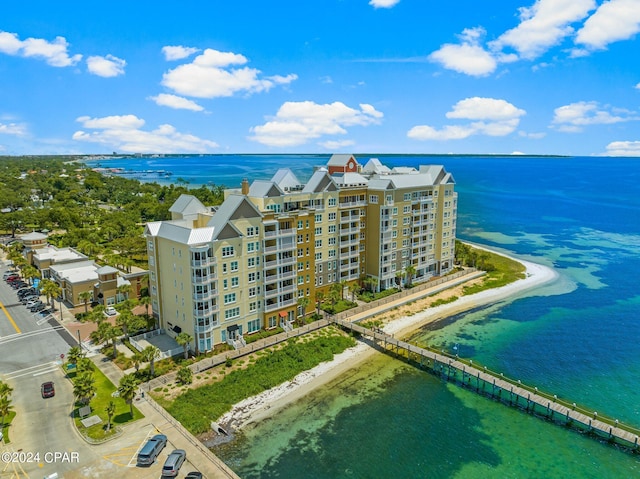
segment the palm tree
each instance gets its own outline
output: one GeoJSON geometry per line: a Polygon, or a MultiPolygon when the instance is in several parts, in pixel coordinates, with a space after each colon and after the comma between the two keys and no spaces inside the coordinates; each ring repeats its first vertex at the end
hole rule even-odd
{"type": "Polygon", "coordinates": [[[300,308],[301,312],[302,320],[304,322],[306,314],[306,309],[310,303],[310,299],[306,297],[302,297],[298,299],[297,303],[300,308]]]}
{"type": "Polygon", "coordinates": [[[184,359],[188,359],[188,348],[190,343],[193,339],[193,337],[189,334],[185,332],[182,332],[177,335],[175,339],[178,344],[184,348],[184,359]]]}
{"type": "Polygon", "coordinates": [[[191,383],[193,378],[193,374],[191,370],[188,366],[183,366],[178,370],[177,375],[177,380],[183,385],[189,384],[191,383]]]}
{"type": "Polygon", "coordinates": [[[79,359],[83,357],[84,355],[80,347],[78,346],[75,346],[71,347],[67,354],[67,360],[70,364],[74,364],[77,365],[79,359]]]}
{"type": "Polygon", "coordinates": [[[413,276],[414,276],[416,272],[416,268],[411,264],[410,264],[405,268],[406,278],[406,283],[408,287],[412,284],[413,276]]]}
{"type": "Polygon", "coordinates": [[[130,374],[124,376],[120,379],[119,384],[118,391],[120,396],[130,407],[130,414],[133,419],[133,401],[135,397],[138,387],[138,382],[135,376],[130,374]]]}
{"type": "Polygon", "coordinates": [[[315,296],[317,316],[320,316],[320,309],[325,297],[324,293],[322,291],[318,291],[315,296]]]}
{"type": "Polygon", "coordinates": [[[74,389],[73,391],[79,402],[85,405],[87,405],[96,392],[95,379],[91,371],[84,371],[75,377],[74,384],[74,389]]]}
{"type": "Polygon", "coordinates": [[[62,290],[60,286],[54,281],[49,279],[44,279],[40,284],[40,288],[43,294],[46,296],[48,305],[52,305],[53,298],[57,298],[61,296],[62,290]]]}
{"type": "Polygon", "coordinates": [[[143,361],[143,357],[142,352],[139,351],[135,352],[131,358],[133,364],[136,370],[136,373],[140,372],[139,371],[140,366],[143,361]]]}
{"type": "Polygon", "coordinates": [[[13,390],[9,385],[1,381],[0,382],[0,398],[2,397],[6,397],[10,396],[13,390]]]}
{"type": "Polygon", "coordinates": [[[4,420],[6,416],[10,413],[13,408],[11,399],[7,396],[2,396],[0,399],[0,415],[1,419],[0,424],[0,432],[4,424],[4,420]]]}
{"type": "Polygon", "coordinates": [[[349,287],[349,290],[352,296],[352,301],[355,302],[356,300],[356,295],[360,288],[359,284],[357,282],[353,282],[349,287]]]}
{"type": "Polygon", "coordinates": [[[110,401],[106,407],[105,410],[108,416],[108,420],[107,431],[110,431],[111,425],[111,420],[114,414],[115,414],[116,406],[114,402],[110,401]]]}
{"type": "Polygon", "coordinates": [[[132,290],[132,288],[130,284],[123,284],[117,287],[117,295],[118,301],[116,302],[121,302],[127,299],[132,290]]]}
{"type": "Polygon", "coordinates": [[[145,306],[145,313],[148,317],[149,315],[149,307],[151,304],[151,297],[149,296],[141,296],[138,303],[145,306]]]}
{"type": "Polygon", "coordinates": [[[83,291],[79,293],[78,298],[82,301],[83,301],[85,309],[85,314],[88,313],[88,303],[92,298],[93,294],[92,292],[87,290],[88,291],[83,291]]]}
{"type": "Polygon", "coordinates": [[[22,275],[26,278],[28,279],[30,284],[33,284],[33,280],[36,278],[40,278],[41,276],[40,271],[39,273],[38,269],[31,265],[26,265],[22,270],[22,275]]]}
{"type": "Polygon", "coordinates": [[[160,350],[156,347],[151,345],[142,350],[143,359],[145,362],[149,362],[150,366],[150,375],[152,379],[155,375],[155,371],[154,366],[155,359],[158,359],[160,356],[160,350]]]}
{"type": "Polygon", "coordinates": [[[346,280],[341,280],[339,284],[340,286],[340,294],[341,300],[344,300],[344,291],[348,284],[346,280]]]}

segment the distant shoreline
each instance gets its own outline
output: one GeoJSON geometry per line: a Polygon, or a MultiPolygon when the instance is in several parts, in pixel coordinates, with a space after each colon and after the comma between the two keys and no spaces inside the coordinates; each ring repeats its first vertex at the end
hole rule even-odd
{"type": "MultiPolygon", "coordinates": [[[[310,370],[301,373],[293,379],[269,390],[235,404],[232,409],[218,420],[219,424],[231,429],[241,429],[249,424],[262,421],[287,405],[305,396],[315,389],[324,385],[367,359],[378,351],[363,343],[359,344],[335,356],[332,360],[321,364],[310,370]]],[[[509,298],[516,299],[518,294],[554,281],[560,276],[555,270],[543,265],[515,258],[486,247],[480,247],[501,255],[508,257],[522,264],[525,268],[526,277],[504,286],[461,297],[454,302],[426,309],[416,314],[399,318],[391,321],[382,328],[386,333],[400,337],[405,336],[431,322],[471,310],[475,308],[509,298]]]]}

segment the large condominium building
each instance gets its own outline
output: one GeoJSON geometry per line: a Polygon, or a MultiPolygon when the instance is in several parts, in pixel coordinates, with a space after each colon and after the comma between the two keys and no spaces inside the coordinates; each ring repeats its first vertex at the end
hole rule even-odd
{"type": "Polygon", "coordinates": [[[456,226],[457,200],[453,176],[438,165],[389,169],[376,159],[371,159],[362,167],[352,155],[333,155],[325,167],[317,167],[307,182],[303,183],[288,169],[281,169],[269,180],[243,181],[241,189],[225,191],[225,199],[221,206],[207,207],[191,195],[182,195],[171,208],[172,220],[148,223],[145,232],[148,248],[152,310],[162,328],[173,336],[185,331],[193,337],[195,349],[200,352],[209,351],[218,343],[242,344],[242,335],[290,323],[312,309],[320,292],[326,296],[331,286],[337,283],[344,287],[368,279],[369,286],[380,290],[408,283],[417,283],[448,272],[453,268],[456,226]]]}

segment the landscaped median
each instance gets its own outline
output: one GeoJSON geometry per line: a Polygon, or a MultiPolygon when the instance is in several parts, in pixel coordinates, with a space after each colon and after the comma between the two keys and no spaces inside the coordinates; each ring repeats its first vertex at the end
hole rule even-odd
{"type": "Polygon", "coordinates": [[[95,443],[107,440],[115,436],[120,431],[120,427],[144,417],[139,410],[126,402],[123,398],[119,397],[118,389],[88,358],[82,358],[77,365],[73,365],[69,368],[70,363],[63,364],[67,376],[73,384],[76,400],[74,404],[73,413],[74,422],[79,432],[90,442],[95,443]],[[86,427],[82,421],[95,416],[94,421],[88,421],[97,423],[86,427]],[[87,377],[94,380],[90,382],[87,377]]]}

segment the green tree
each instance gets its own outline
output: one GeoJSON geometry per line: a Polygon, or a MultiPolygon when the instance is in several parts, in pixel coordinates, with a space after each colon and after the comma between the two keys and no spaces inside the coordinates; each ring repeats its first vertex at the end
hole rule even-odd
{"type": "Polygon", "coordinates": [[[61,296],[62,291],[60,286],[54,281],[49,279],[44,279],[40,284],[40,288],[43,294],[46,296],[48,305],[53,305],[53,299],[61,296]]]}
{"type": "Polygon", "coordinates": [[[297,303],[301,311],[301,316],[302,316],[301,320],[303,324],[304,323],[306,315],[306,310],[310,303],[310,299],[306,297],[302,297],[298,299],[297,303]]]}
{"type": "Polygon", "coordinates": [[[88,313],[88,304],[90,300],[91,300],[93,295],[91,291],[83,291],[79,293],[78,298],[84,303],[85,313],[88,313]]]}
{"type": "Polygon", "coordinates": [[[9,396],[0,396],[0,415],[1,419],[0,424],[0,431],[4,426],[4,420],[7,415],[13,410],[12,402],[9,396]]]}
{"type": "Polygon", "coordinates": [[[7,384],[1,381],[0,382],[0,397],[6,397],[10,396],[13,391],[13,388],[12,388],[7,384]]]}
{"type": "Polygon", "coordinates": [[[317,291],[315,296],[316,304],[316,312],[317,316],[320,316],[320,310],[325,297],[324,293],[321,291],[317,291]]]}
{"type": "Polygon", "coordinates": [[[82,404],[87,405],[93,397],[96,391],[95,380],[92,371],[83,371],[76,376],[74,380],[74,387],[73,392],[77,399],[82,404]]]}
{"type": "Polygon", "coordinates": [[[144,362],[148,362],[150,366],[150,374],[151,378],[155,377],[155,360],[160,357],[160,350],[156,347],[151,345],[142,350],[142,354],[144,362]]]}
{"type": "Polygon", "coordinates": [[[193,377],[193,376],[192,372],[190,368],[186,366],[183,366],[178,370],[177,375],[177,381],[183,385],[186,385],[192,383],[193,377]]]}
{"type": "Polygon", "coordinates": [[[110,401],[106,407],[105,410],[106,414],[107,412],[108,420],[107,431],[110,431],[112,418],[115,413],[116,409],[116,406],[114,402],[110,401]]]}
{"type": "Polygon", "coordinates": [[[360,290],[361,289],[358,283],[356,282],[350,283],[349,290],[351,294],[352,300],[354,303],[356,300],[356,295],[360,290]]]}
{"type": "Polygon", "coordinates": [[[405,268],[406,278],[406,285],[411,287],[413,278],[416,272],[416,268],[411,264],[410,264],[405,268]]]}
{"type": "Polygon", "coordinates": [[[175,339],[178,344],[183,347],[184,353],[184,359],[188,359],[188,350],[190,342],[193,340],[193,337],[189,334],[185,332],[182,332],[177,335],[175,339]]]}
{"type": "Polygon", "coordinates": [[[138,386],[138,381],[133,374],[129,374],[124,376],[120,380],[118,389],[119,395],[130,407],[130,414],[133,419],[133,401],[137,392],[138,386]]]}
{"type": "Polygon", "coordinates": [[[79,360],[84,357],[84,355],[82,349],[78,346],[74,346],[69,349],[69,350],[67,354],[67,361],[71,364],[77,365],[79,360]]]}
{"type": "Polygon", "coordinates": [[[33,280],[36,278],[40,278],[42,276],[41,275],[38,269],[31,265],[25,265],[22,270],[22,274],[24,278],[28,279],[30,284],[33,284],[33,280]]]}

